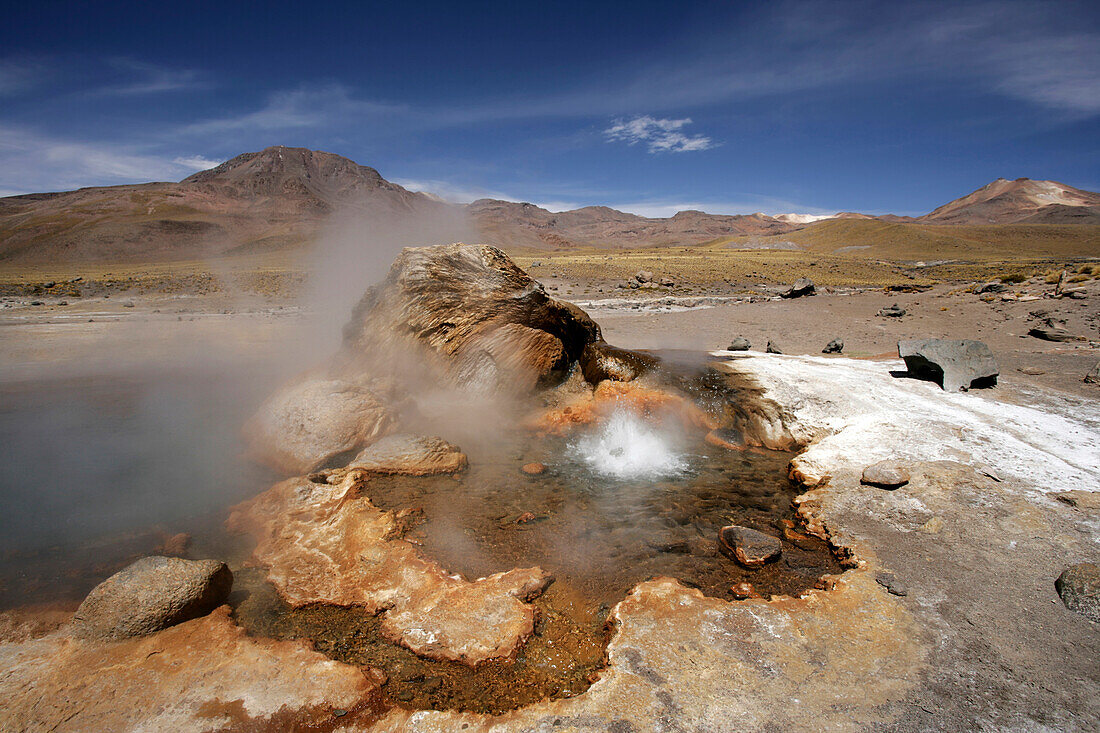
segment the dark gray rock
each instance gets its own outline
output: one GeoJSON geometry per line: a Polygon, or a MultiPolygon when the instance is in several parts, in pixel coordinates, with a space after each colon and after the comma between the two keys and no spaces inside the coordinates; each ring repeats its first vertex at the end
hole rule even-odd
{"type": "Polygon", "coordinates": [[[779,538],[745,527],[732,525],[723,528],[719,534],[719,548],[721,552],[747,568],[755,568],[778,559],[782,551],[782,546],[779,538]]]}
{"type": "Polygon", "coordinates": [[[1000,282],[988,282],[978,288],[977,293],[981,294],[988,293],[999,293],[1004,292],[1008,289],[1006,285],[1000,282]]]}
{"type": "Polygon", "coordinates": [[[1056,327],[1037,326],[1030,329],[1027,335],[1044,340],[1054,342],[1070,342],[1082,340],[1083,338],[1070,333],[1064,329],[1056,327]]]}
{"type": "Polygon", "coordinates": [[[671,278],[666,277],[662,277],[659,282],[660,285],[664,287],[672,287],[676,284],[671,278]]]}
{"type": "Polygon", "coordinates": [[[815,294],[815,285],[812,280],[802,277],[796,280],[789,289],[780,295],[784,298],[794,298],[813,295],[815,294]]]}
{"type": "Polygon", "coordinates": [[[878,311],[877,315],[883,317],[890,317],[899,318],[906,315],[906,310],[899,307],[897,303],[895,303],[878,311]]]}
{"type": "Polygon", "coordinates": [[[882,488],[895,489],[909,482],[910,475],[903,465],[895,461],[883,460],[866,467],[862,473],[861,482],[882,488]]]}
{"type": "Polygon", "coordinates": [[[1100,623],[1100,565],[1089,563],[1081,563],[1068,567],[1056,581],[1055,586],[1066,608],[1082,615],[1094,622],[1100,623]]]}
{"type": "Polygon", "coordinates": [[[1100,362],[1098,362],[1085,376],[1082,381],[1086,383],[1095,384],[1100,383],[1100,362]]]}
{"type": "Polygon", "coordinates": [[[751,344],[748,339],[738,336],[732,340],[730,344],[726,349],[730,351],[745,351],[751,349],[751,344]]]}
{"type": "Polygon", "coordinates": [[[140,559],[96,586],[83,601],[73,618],[71,630],[74,636],[84,639],[110,641],[148,634],[206,614],[226,601],[232,587],[233,577],[226,564],[213,560],[195,561],[168,557],[152,556],[140,559]]]}
{"type": "Polygon", "coordinates": [[[876,582],[885,588],[890,594],[903,597],[908,595],[908,588],[902,583],[891,573],[879,572],[876,576],[876,582]]]}
{"type": "Polygon", "coordinates": [[[783,352],[770,340],[768,340],[766,348],[766,353],[777,354],[782,354],[783,352]]]}
{"type": "Polygon", "coordinates": [[[998,366],[988,346],[981,341],[966,340],[927,339],[899,341],[898,352],[911,375],[938,382],[946,392],[965,391],[973,387],[994,386],[999,373],[998,366]]]}
{"type": "Polygon", "coordinates": [[[836,338],[829,342],[822,351],[822,353],[831,354],[838,354],[842,352],[844,345],[843,340],[836,338]]]}

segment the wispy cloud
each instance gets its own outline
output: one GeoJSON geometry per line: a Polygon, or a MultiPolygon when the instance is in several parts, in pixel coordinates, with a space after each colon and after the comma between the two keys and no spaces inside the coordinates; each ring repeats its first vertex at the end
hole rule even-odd
{"type": "Polygon", "coordinates": [[[224,160],[219,160],[209,159],[202,156],[195,155],[195,156],[174,157],[173,163],[196,171],[207,170],[213,168],[221,164],[224,160]]]}
{"type": "Polygon", "coordinates": [[[124,77],[123,81],[93,90],[92,94],[108,96],[133,96],[196,89],[207,86],[195,69],[174,69],[127,58],[115,58],[108,61],[109,66],[124,77]]]}
{"type": "Polygon", "coordinates": [[[407,106],[355,99],[347,88],[339,84],[328,84],[315,87],[303,87],[275,92],[268,97],[261,108],[235,115],[199,121],[185,126],[181,132],[192,134],[206,134],[231,131],[257,132],[282,131],[306,128],[319,128],[339,122],[397,115],[407,111],[407,106]]]}
{"type": "Polygon", "coordinates": [[[41,76],[42,70],[39,64],[27,61],[0,60],[0,96],[8,95],[23,91],[35,85],[41,76]]]}
{"type": "Polygon", "coordinates": [[[625,120],[617,120],[603,132],[608,141],[625,141],[629,146],[645,142],[649,153],[699,151],[715,147],[715,143],[709,137],[701,135],[690,136],[683,133],[681,129],[692,122],[691,118],[675,119],[660,119],[644,115],[625,120]]]}
{"type": "Polygon", "coordinates": [[[195,171],[194,166],[131,145],[102,142],[93,142],[45,136],[23,128],[0,125],[0,189],[21,193],[156,180],[176,180],[195,171]]]}
{"type": "Polygon", "coordinates": [[[702,211],[709,214],[724,215],[743,215],[757,213],[763,213],[772,216],[787,213],[818,215],[830,215],[836,212],[778,198],[763,196],[747,195],[742,199],[715,201],[665,200],[627,201],[608,205],[616,209],[641,216],[657,218],[665,218],[670,217],[681,211],[702,211]]]}

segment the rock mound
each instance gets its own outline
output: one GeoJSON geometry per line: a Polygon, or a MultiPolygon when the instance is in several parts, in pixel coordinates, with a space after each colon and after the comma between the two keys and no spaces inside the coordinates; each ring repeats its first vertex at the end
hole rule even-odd
{"type": "Polygon", "coordinates": [[[598,325],[576,306],[550,298],[542,287],[494,246],[456,244],[432,247],[406,248],[396,259],[385,279],[362,297],[344,331],[343,368],[357,369],[398,353],[424,350],[437,357],[449,375],[462,385],[485,381],[522,386],[557,382],[567,374],[571,365],[579,361],[587,345],[602,340],[598,325]]]}
{"type": "Polygon", "coordinates": [[[408,475],[417,476],[457,472],[465,469],[469,463],[467,457],[458,447],[439,438],[401,434],[385,437],[363,450],[349,463],[348,467],[365,469],[373,473],[408,475]]]}
{"type": "Polygon", "coordinates": [[[245,427],[245,436],[253,458],[288,475],[308,473],[342,453],[363,448],[391,431],[396,420],[392,410],[380,395],[365,387],[341,380],[322,378],[303,378],[282,388],[265,402],[245,427]]]}
{"type": "Polygon", "coordinates": [[[212,560],[193,561],[176,558],[153,556],[140,559],[96,586],[80,605],[72,621],[72,634],[78,638],[100,640],[116,640],[148,634],[206,614],[224,602],[232,588],[232,574],[224,563],[212,560]]]}
{"type": "Polygon", "coordinates": [[[898,345],[898,355],[903,359],[910,374],[940,383],[944,390],[949,392],[966,391],[972,387],[994,386],[999,373],[998,366],[988,346],[981,341],[969,340],[928,339],[900,341],[898,345]]]}

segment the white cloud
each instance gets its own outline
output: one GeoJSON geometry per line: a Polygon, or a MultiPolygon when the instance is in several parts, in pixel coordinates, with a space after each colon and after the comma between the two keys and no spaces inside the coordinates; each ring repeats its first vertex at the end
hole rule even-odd
{"type": "Polygon", "coordinates": [[[1100,34],[1082,34],[1062,37],[1053,36],[1030,38],[1013,43],[994,46],[990,53],[990,63],[1001,77],[998,88],[1005,93],[1049,107],[1087,114],[1100,113],[1100,34]]]}
{"type": "Polygon", "coordinates": [[[0,189],[24,192],[67,190],[81,187],[152,181],[177,180],[193,172],[195,168],[135,146],[105,142],[81,141],[44,136],[29,130],[0,124],[0,189]]]}
{"type": "Polygon", "coordinates": [[[176,164],[196,171],[207,170],[213,168],[221,164],[224,160],[215,160],[196,155],[197,156],[177,157],[172,161],[176,164]]]}
{"type": "Polygon", "coordinates": [[[693,121],[689,118],[675,119],[660,119],[644,115],[627,120],[617,120],[603,132],[608,141],[625,141],[629,146],[645,142],[650,153],[667,152],[680,152],[705,150],[716,146],[710,138],[702,135],[689,136],[680,131],[693,121]]]}

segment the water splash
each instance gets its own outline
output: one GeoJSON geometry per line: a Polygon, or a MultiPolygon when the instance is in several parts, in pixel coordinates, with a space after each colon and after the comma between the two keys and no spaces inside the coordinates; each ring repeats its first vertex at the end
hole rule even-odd
{"type": "Polygon", "coordinates": [[[596,432],[582,436],[570,446],[571,452],[592,470],[598,473],[620,479],[644,477],[665,477],[682,473],[688,466],[682,455],[675,450],[673,440],[637,417],[634,413],[626,409],[616,409],[596,432]]]}

